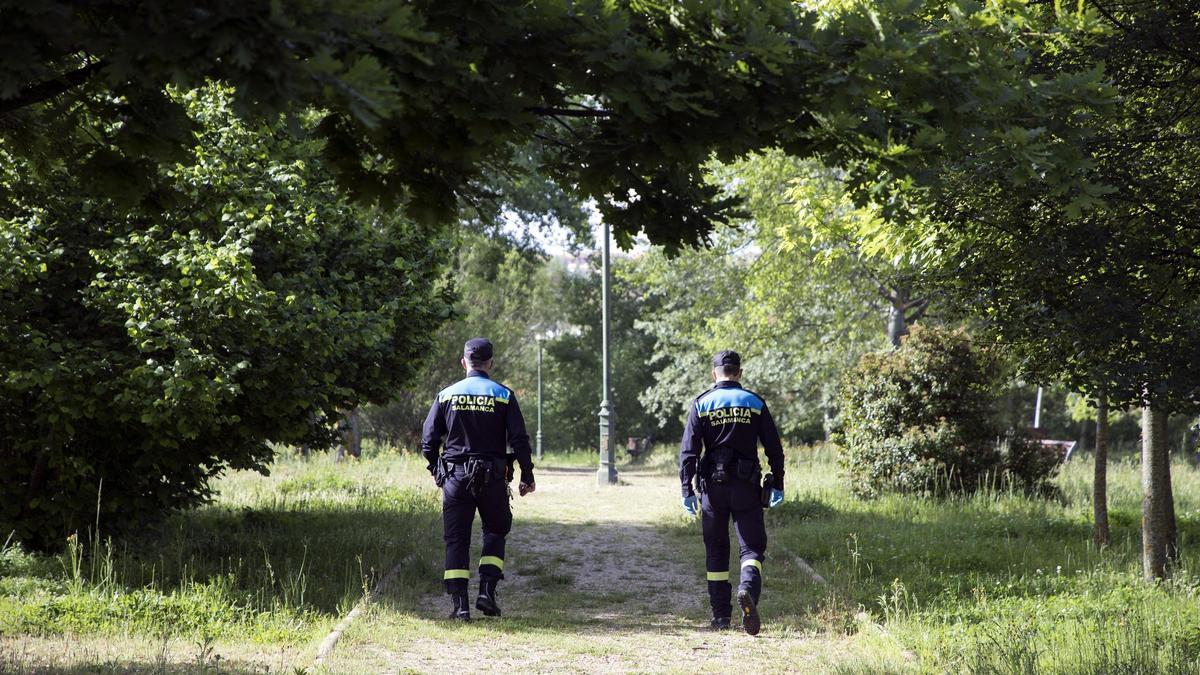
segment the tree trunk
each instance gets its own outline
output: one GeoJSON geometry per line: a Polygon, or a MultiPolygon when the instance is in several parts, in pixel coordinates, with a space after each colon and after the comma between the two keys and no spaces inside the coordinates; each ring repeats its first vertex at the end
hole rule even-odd
{"type": "Polygon", "coordinates": [[[1143,409],[1142,434],[1143,438],[1142,459],[1143,515],[1142,530],[1144,578],[1149,581],[1164,579],[1169,575],[1168,563],[1176,553],[1174,517],[1166,434],[1168,414],[1151,401],[1143,409]]]}
{"type": "Polygon", "coordinates": [[[1108,404],[1106,396],[1101,395],[1098,402],[1097,409],[1095,456],[1093,492],[1093,504],[1094,518],[1093,539],[1096,546],[1107,546],[1110,542],[1110,536],[1107,506],[1107,468],[1108,404]]]}
{"type": "MultiPolygon", "coordinates": [[[[1167,554],[1168,562],[1173,564],[1179,561],[1178,535],[1173,496],[1173,484],[1170,463],[1170,453],[1168,447],[1164,452],[1163,472],[1165,476],[1163,483],[1165,495],[1166,509],[1167,554]]],[[[1164,429],[1164,440],[1166,434],[1164,429]]]]}
{"type": "Polygon", "coordinates": [[[354,458],[360,458],[362,453],[362,436],[359,412],[358,408],[354,408],[347,413],[348,433],[347,451],[354,458]]]}
{"type": "Polygon", "coordinates": [[[354,408],[344,413],[343,418],[340,424],[341,442],[338,446],[335,461],[341,461],[348,455],[355,458],[361,457],[361,430],[359,422],[358,409],[354,408]]]}
{"type": "Polygon", "coordinates": [[[909,302],[909,291],[905,288],[896,288],[889,298],[891,303],[887,328],[888,338],[895,349],[900,347],[902,337],[908,334],[906,314],[909,302]]]}

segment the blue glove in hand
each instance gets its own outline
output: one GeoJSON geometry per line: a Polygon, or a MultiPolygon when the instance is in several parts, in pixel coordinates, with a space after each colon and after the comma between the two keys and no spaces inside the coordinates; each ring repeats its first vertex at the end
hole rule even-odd
{"type": "Polygon", "coordinates": [[[774,507],[776,506],[784,501],[784,491],[776,489],[772,489],[768,507],[774,507]]]}
{"type": "Polygon", "coordinates": [[[698,511],[698,498],[694,495],[690,495],[682,498],[682,505],[685,511],[691,516],[696,516],[698,511]]]}

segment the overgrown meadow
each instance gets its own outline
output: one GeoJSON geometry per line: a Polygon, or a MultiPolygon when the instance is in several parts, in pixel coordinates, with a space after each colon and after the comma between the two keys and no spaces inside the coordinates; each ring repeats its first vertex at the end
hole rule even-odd
{"type": "MultiPolygon", "coordinates": [[[[969,497],[943,499],[894,495],[867,501],[851,498],[828,448],[790,448],[788,502],[768,514],[770,541],[763,611],[776,630],[845,641],[844,656],[828,668],[848,672],[1111,673],[1195,673],[1200,655],[1200,593],[1194,574],[1198,561],[1193,543],[1200,532],[1200,472],[1181,462],[1174,469],[1184,557],[1172,581],[1153,586],[1139,579],[1139,472],[1133,457],[1119,458],[1109,470],[1113,544],[1099,551],[1090,542],[1090,456],[1079,456],[1066,466],[1056,481],[1060,495],[1048,500],[997,486],[969,497]],[[815,585],[794,559],[803,558],[831,584],[815,585]]],[[[222,479],[216,503],[174,516],[156,527],[120,541],[82,533],[58,556],[32,555],[8,544],[0,557],[0,670],[22,672],[54,660],[45,638],[110,639],[170,644],[175,657],[136,652],[99,662],[79,654],[71,667],[166,670],[159,662],[211,670],[214,653],[225,654],[225,668],[276,673],[281,667],[253,655],[274,650],[288,670],[307,668],[318,642],[384,573],[402,562],[392,593],[401,605],[437,591],[441,553],[437,496],[417,457],[375,449],[359,461],[335,464],[326,456],[281,456],[267,477],[241,472],[222,479]]],[[[665,545],[703,560],[695,523],[681,517],[661,523],[665,545]]],[[[672,475],[674,447],[661,446],[642,467],[672,475]]],[[[586,458],[569,456],[565,464],[581,466],[586,458]]]]}

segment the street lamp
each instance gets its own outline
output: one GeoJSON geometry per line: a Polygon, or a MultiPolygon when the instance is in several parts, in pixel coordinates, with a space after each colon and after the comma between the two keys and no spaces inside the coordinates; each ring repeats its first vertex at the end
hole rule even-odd
{"type": "Polygon", "coordinates": [[[599,485],[615,485],[617,481],[613,440],[611,434],[610,388],[609,384],[610,370],[609,336],[610,282],[609,224],[603,221],[602,234],[602,398],[599,413],[600,446],[597,480],[599,485]]]}
{"type": "Polygon", "coordinates": [[[536,452],[536,459],[540,463],[543,455],[542,446],[542,420],[543,398],[542,373],[542,348],[545,335],[539,333],[535,338],[537,345],[537,411],[536,452]]]}

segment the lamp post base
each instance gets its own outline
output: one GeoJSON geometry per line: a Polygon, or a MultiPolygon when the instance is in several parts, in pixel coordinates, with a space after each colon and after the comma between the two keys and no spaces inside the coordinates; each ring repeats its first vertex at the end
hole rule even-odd
{"type": "Polygon", "coordinates": [[[612,485],[616,485],[618,482],[618,475],[615,467],[611,466],[601,467],[597,472],[597,484],[601,486],[612,485]]]}

